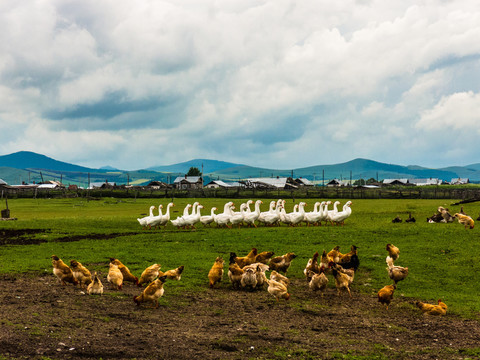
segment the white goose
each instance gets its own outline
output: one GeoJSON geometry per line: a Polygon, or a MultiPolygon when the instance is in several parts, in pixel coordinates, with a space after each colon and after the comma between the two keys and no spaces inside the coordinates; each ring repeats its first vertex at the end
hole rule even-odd
{"type": "Polygon", "coordinates": [[[330,210],[328,211],[326,221],[331,223],[333,226],[332,218],[338,211],[338,209],[337,208],[340,203],[339,201],[335,201],[334,203],[333,210],[330,210]]]}
{"type": "Polygon", "coordinates": [[[244,218],[244,214],[246,211],[247,205],[246,203],[242,203],[240,207],[240,212],[233,212],[233,210],[234,206],[230,207],[230,211],[231,211],[230,215],[231,215],[230,219],[230,223],[233,225],[238,225],[239,228],[242,223],[243,223],[244,218]]]}
{"type": "Polygon", "coordinates": [[[250,205],[254,203],[253,200],[248,200],[246,204],[247,205],[246,210],[247,213],[251,213],[252,212],[250,208],[250,205]]]}
{"type": "Polygon", "coordinates": [[[310,212],[306,212],[305,215],[304,220],[307,224],[309,226],[312,224],[317,224],[320,219],[322,216],[322,208],[321,210],[322,203],[318,202],[316,202],[314,206],[314,210],[310,212]],[[320,205],[320,209],[319,211],[319,207],[320,205]]]}
{"type": "Polygon", "coordinates": [[[214,220],[218,227],[219,226],[225,226],[231,228],[228,224],[230,220],[231,215],[230,214],[230,208],[233,204],[233,202],[229,201],[231,202],[227,202],[224,206],[224,212],[220,214],[214,216],[214,220]]]}
{"type": "Polygon", "coordinates": [[[179,217],[178,216],[175,220],[171,220],[172,225],[176,226],[178,228],[185,227],[186,224],[184,219],[190,215],[189,210],[192,206],[192,204],[187,204],[184,209],[183,215],[179,217]]]}
{"type": "Polygon", "coordinates": [[[339,212],[336,214],[332,216],[332,221],[338,225],[339,224],[344,225],[344,221],[351,215],[352,211],[351,207],[350,207],[352,203],[351,201],[347,201],[347,202],[343,207],[343,211],[339,212]]]}
{"type": "Polygon", "coordinates": [[[188,215],[190,216],[184,217],[185,225],[193,229],[195,228],[195,224],[199,222],[200,221],[201,213],[202,212],[200,212],[203,207],[202,205],[198,204],[194,204],[195,209],[196,209],[195,213],[188,215]]]}
{"type": "Polygon", "coordinates": [[[150,210],[149,208],[150,213],[149,216],[146,216],[142,218],[137,218],[137,220],[139,223],[143,228],[144,230],[148,225],[148,221],[152,218],[154,217],[153,212],[153,211],[155,208],[155,206],[150,206],[150,210]]]}
{"type": "Polygon", "coordinates": [[[216,207],[212,207],[211,211],[211,215],[205,215],[200,217],[200,221],[204,226],[209,225],[214,221],[215,212],[217,209],[216,207]]]}
{"type": "Polygon", "coordinates": [[[252,213],[251,211],[249,214],[247,209],[247,213],[244,214],[244,221],[248,226],[252,226],[256,227],[255,222],[258,218],[260,215],[260,204],[264,203],[260,200],[257,200],[255,203],[255,209],[252,213]]]}
{"type": "Polygon", "coordinates": [[[162,219],[163,213],[162,215],[162,211],[163,205],[160,204],[158,207],[159,213],[157,216],[153,216],[148,222],[151,227],[153,227],[157,228],[157,227],[160,223],[162,219]]]}
{"type": "Polygon", "coordinates": [[[273,224],[278,222],[280,218],[280,211],[282,207],[282,205],[278,205],[280,206],[276,206],[274,211],[271,213],[266,214],[264,220],[265,225],[273,225],[273,224]]]}
{"type": "Polygon", "coordinates": [[[265,218],[267,215],[271,215],[271,214],[275,213],[275,210],[274,210],[276,203],[275,201],[271,201],[269,206],[269,210],[265,212],[261,212],[258,218],[258,221],[264,223],[265,225],[265,218]]]}
{"type": "Polygon", "coordinates": [[[305,214],[304,208],[307,204],[304,202],[300,202],[298,206],[298,212],[294,212],[290,213],[292,224],[294,226],[298,225],[299,224],[304,220],[305,214]]]}
{"type": "Polygon", "coordinates": [[[163,226],[165,227],[170,219],[170,208],[174,206],[175,206],[173,202],[171,202],[167,205],[167,209],[166,213],[162,216],[162,220],[160,221],[159,226],[163,226]]]}

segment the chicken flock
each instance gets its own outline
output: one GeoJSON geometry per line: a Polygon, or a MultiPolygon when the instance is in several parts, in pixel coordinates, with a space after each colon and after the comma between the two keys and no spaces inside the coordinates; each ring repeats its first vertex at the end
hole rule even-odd
{"type": "MultiPolygon", "coordinates": [[[[266,289],[278,302],[282,299],[289,300],[290,296],[288,289],[290,282],[287,273],[292,262],[297,256],[293,251],[280,256],[275,256],[273,251],[258,252],[257,248],[253,248],[246,256],[239,256],[234,252],[230,252],[227,274],[233,290],[256,291],[266,289]],[[271,272],[267,278],[267,271],[271,272]]],[[[344,254],[340,252],[340,247],[336,246],[328,252],[324,249],[321,256],[317,250],[308,261],[303,271],[309,291],[320,292],[322,299],[327,289],[329,279],[328,275],[332,276],[338,296],[345,292],[351,299],[352,295],[350,287],[354,280],[356,272],[360,265],[357,246],[352,245],[350,251],[344,254]]],[[[160,264],[154,264],[146,268],[139,278],[133,275],[129,269],[119,259],[110,258],[107,280],[113,290],[122,290],[124,282],[129,282],[140,287],[146,286],[139,295],[133,297],[134,303],[138,305],[145,303],[150,304],[154,309],[159,307],[159,299],[164,293],[164,284],[167,279],[180,281],[184,269],[183,265],[175,269],[162,272],[160,264]]],[[[89,270],[76,260],[70,260],[70,267],[66,264],[56,255],[52,255],[53,274],[57,277],[59,283],[64,285],[68,283],[85,288],[88,295],[103,295],[104,286],[96,272],[92,275],[89,270]]],[[[388,255],[386,259],[388,276],[394,283],[387,285],[378,291],[378,301],[386,306],[387,311],[391,302],[398,283],[408,277],[409,267],[402,267],[394,264],[399,258],[400,250],[392,244],[386,244],[388,255]]],[[[207,275],[210,289],[218,287],[224,277],[225,260],[219,255],[215,260],[207,275]]],[[[416,305],[424,314],[439,315],[446,315],[447,305],[438,299],[438,304],[429,304],[418,301],[416,305]]]]}
{"type": "Polygon", "coordinates": [[[150,206],[149,211],[149,215],[142,218],[136,218],[140,225],[145,229],[164,227],[170,222],[174,226],[178,228],[187,228],[194,229],[196,224],[201,223],[205,226],[215,223],[219,227],[245,226],[256,227],[258,223],[267,226],[279,225],[282,223],[291,226],[297,226],[303,223],[309,225],[321,225],[323,221],[326,224],[344,225],[345,220],[352,215],[351,201],[347,201],[340,212],[338,208],[340,201],[335,201],[331,210],[329,207],[332,203],[331,201],[316,202],[312,211],[305,211],[306,203],[302,202],[296,204],[291,212],[286,212],[285,200],[280,199],[277,201],[271,201],[269,207],[269,211],[260,211],[260,206],[264,203],[260,200],[255,201],[251,200],[241,204],[238,211],[234,211],[235,207],[234,203],[230,201],[225,204],[223,208],[223,212],[216,214],[217,207],[211,208],[210,215],[201,215],[201,211],[204,207],[198,201],[193,204],[187,204],[183,211],[183,215],[179,216],[175,219],[171,219],[170,211],[171,207],[176,206],[172,202],[168,204],[165,214],[163,214],[163,205],[158,205],[158,215],[154,215],[155,206],[150,206]],[[249,208],[254,203],[254,209],[249,208]]]}

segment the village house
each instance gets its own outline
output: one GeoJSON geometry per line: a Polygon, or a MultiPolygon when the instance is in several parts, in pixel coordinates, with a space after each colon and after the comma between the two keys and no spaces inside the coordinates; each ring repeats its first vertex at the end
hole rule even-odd
{"type": "Polygon", "coordinates": [[[186,190],[189,189],[202,189],[203,187],[203,178],[200,176],[189,176],[185,175],[184,177],[178,177],[175,179],[173,184],[176,189],[186,190]]]}

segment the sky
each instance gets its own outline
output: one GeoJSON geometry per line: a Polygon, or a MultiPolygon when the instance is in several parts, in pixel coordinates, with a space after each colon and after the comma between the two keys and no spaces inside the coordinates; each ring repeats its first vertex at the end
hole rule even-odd
{"type": "Polygon", "coordinates": [[[185,0],[173,1],[151,0],[2,0],[0,6],[0,156],[20,151],[33,151],[58,160],[94,168],[108,165],[128,171],[204,158],[274,169],[291,169],[317,165],[334,164],[360,158],[401,165],[417,165],[434,168],[480,163],[480,3],[476,0],[453,1],[441,0],[348,0],[335,2],[322,0],[185,0]]]}

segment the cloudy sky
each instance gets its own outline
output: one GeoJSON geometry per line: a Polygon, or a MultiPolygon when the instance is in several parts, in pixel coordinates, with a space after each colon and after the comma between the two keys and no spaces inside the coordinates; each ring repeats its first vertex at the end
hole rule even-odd
{"type": "Polygon", "coordinates": [[[438,167],[480,163],[480,3],[476,0],[455,1],[439,0],[348,0],[336,2],[320,0],[186,0],[172,1],[150,0],[2,0],[0,6],[0,156],[27,149],[59,160],[90,167],[110,166],[131,170],[204,158],[277,169],[287,169],[344,162],[360,157],[388,163],[438,167]]]}

